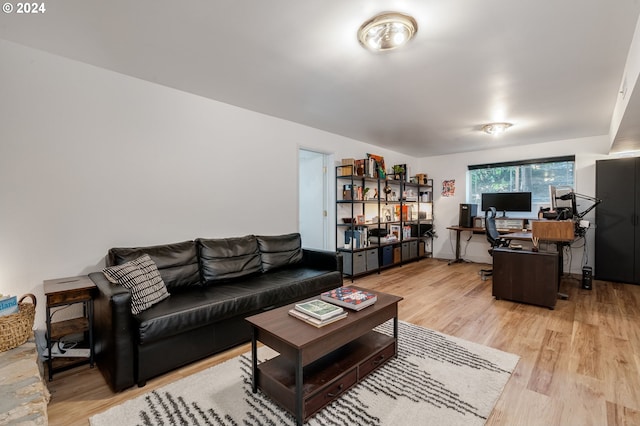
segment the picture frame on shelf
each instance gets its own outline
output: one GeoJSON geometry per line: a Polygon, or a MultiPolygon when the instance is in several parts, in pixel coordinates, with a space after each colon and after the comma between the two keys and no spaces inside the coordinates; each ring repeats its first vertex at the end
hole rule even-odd
{"type": "Polygon", "coordinates": [[[364,224],[365,222],[365,216],[363,215],[357,215],[356,218],[356,223],[359,224],[364,224]]]}

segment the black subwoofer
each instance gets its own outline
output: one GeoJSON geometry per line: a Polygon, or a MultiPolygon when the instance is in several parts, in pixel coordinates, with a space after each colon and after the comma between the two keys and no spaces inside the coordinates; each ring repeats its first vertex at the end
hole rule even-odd
{"type": "Polygon", "coordinates": [[[584,289],[591,290],[592,288],[592,268],[589,266],[584,266],[582,270],[582,288],[584,289]]]}

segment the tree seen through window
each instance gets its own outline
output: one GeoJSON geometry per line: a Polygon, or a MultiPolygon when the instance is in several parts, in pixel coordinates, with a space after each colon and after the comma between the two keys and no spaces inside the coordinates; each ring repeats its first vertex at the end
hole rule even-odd
{"type": "Polygon", "coordinates": [[[480,206],[482,193],[509,192],[532,192],[532,213],[537,212],[540,207],[549,207],[550,202],[549,193],[549,186],[553,185],[557,187],[574,187],[574,177],[575,157],[566,157],[530,160],[526,161],[469,166],[470,182],[468,197],[468,202],[480,206]]]}

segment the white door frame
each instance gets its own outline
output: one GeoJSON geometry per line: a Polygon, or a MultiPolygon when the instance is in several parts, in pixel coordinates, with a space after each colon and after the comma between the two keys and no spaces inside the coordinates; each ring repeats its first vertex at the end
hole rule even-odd
{"type": "Polygon", "coordinates": [[[331,164],[333,164],[333,154],[319,151],[316,149],[299,146],[298,151],[298,230],[303,236],[303,245],[305,245],[304,236],[305,231],[303,224],[302,215],[308,203],[305,199],[305,195],[301,191],[303,190],[302,185],[305,184],[305,190],[309,189],[314,193],[319,194],[322,198],[322,202],[323,218],[321,236],[319,237],[322,241],[312,241],[308,247],[333,251],[335,248],[335,236],[331,224],[335,222],[335,209],[331,208],[334,202],[330,185],[331,179],[335,175],[335,171],[331,164]],[[322,156],[322,166],[324,170],[321,188],[310,188],[306,187],[307,182],[303,183],[304,179],[301,167],[301,156],[303,150],[312,155],[315,154],[322,156]]]}

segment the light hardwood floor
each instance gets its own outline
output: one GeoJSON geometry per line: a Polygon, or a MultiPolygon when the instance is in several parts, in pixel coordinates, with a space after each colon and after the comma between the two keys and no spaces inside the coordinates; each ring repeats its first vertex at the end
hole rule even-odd
{"type": "MultiPolygon", "coordinates": [[[[569,295],[569,300],[558,300],[555,310],[506,301],[495,301],[491,295],[491,280],[482,281],[477,272],[486,265],[463,263],[448,266],[446,260],[426,259],[355,280],[356,285],[403,296],[400,306],[400,319],[458,337],[519,355],[521,359],[488,420],[486,425],[640,425],[640,286],[594,281],[594,290],[581,290],[578,279],[570,277],[562,279],[561,290],[569,295]]],[[[89,417],[110,407],[250,350],[247,344],[149,381],[143,389],[135,387],[117,394],[111,392],[98,370],[84,366],[56,375],[49,385],[51,396],[48,413],[50,425],[87,425],[89,417]]]]}

